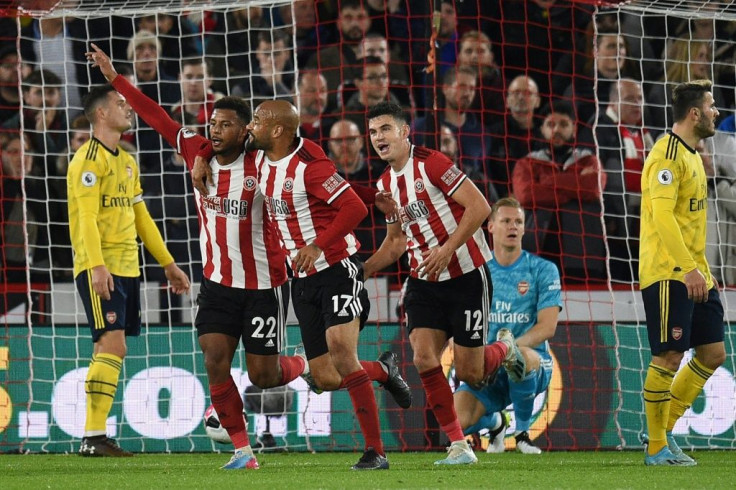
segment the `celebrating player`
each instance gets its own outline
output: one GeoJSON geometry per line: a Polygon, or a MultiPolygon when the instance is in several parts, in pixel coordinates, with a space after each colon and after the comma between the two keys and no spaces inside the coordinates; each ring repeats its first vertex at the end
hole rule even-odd
{"type": "Polygon", "coordinates": [[[645,465],[669,465],[692,466],[697,463],[680,449],[671,433],[676,422],[692,404],[709,378],[726,359],[724,339],[723,310],[716,283],[712,276],[705,255],[706,237],[707,183],[702,160],[696,149],[701,140],[715,135],[715,121],[719,114],[713,98],[711,81],[697,80],[677,85],[673,91],[673,114],[675,122],[672,131],[657,141],[646,159],[642,175],[641,231],[639,274],[652,359],[647,371],[643,392],[649,440],[645,458],[645,465]],[[695,348],[695,356],[680,369],[684,351],[695,348]]]}
{"type": "Polygon", "coordinates": [[[494,338],[505,328],[513,333],[522,356],[511,365],[500,369],[491,383],[479,390],[462,383],[455,394],[455,407],[465,434],[472,434],[484,428],[490,429],[491,437],[488,452],[503,452],[507,420],[501,410],[514,403],[516,451],[526,454],[538,454],[542,451],[532,443],[528,435],[535,397],[547,389],[552,375],[553,362],[549,352],[548,342],[555,332],[561,307],[561,289],[559,272],[553,263],[523,250],[521,245],[525,224],[524,210],[516,199],[508,197],[495,202],[492,209],[489,227],[493,240],[493,253],[488,265],[494,280],[490,316],[489,337],[494,338]]]}
{"type": "Polygon", "coordinates": [[[410,390],[399,374],[393,354],[382,362],[359,362],[357,354],[358,335],[367,318],[370,305],[364,285],[361,265],[355,256],[359,245],[352,231],[368,212],[365,205],[348,183],[337,174],[335,167],[320,147],[311,141],[296,136],[299,120],[297,109],[287,101],[266,101],[259,105],[248,128],[246,150],[257,150],[256,163],[259,169],[259,185],[265,196],[269,214],[277,226],[282,244],[293,273],[292,297],[312,377],[320,389],[333,390],[345,387],[348,391],[365,440],[365,451],[353,470],[389,469],[382,442],[376,400],[371,384],[371,378],[384,384],[401,406],[409,406],[411,402],[410,390]]]}
{"type": "MultiPolygon", "coordinates": [[[[285,259],[273,227],[264,218],[265,212],[263,196],[257,186],[257,175],[253,155],[243,151],[247,123],[250,119],[250,109],[243,99],[233,97],[224,97],[215,102],[209,123],[212,144],[215,154],[211,162],[213,169],[213,184],[205,195],[195,192],[200,224],[200,247],[205,260],[195,323],[208,377],[212,402],[220,420],[233,442],[235,453],[223,469],[257,469],[259,465],[252,451],[243,414],[242,397],[230,374],[231,363],[241,338],[245,349],[249,377],[255,385],[265,388],[285,385],[306,372],[307,366],[304,357],[279,355],[284,337],[288,289],[285,259]]],[[[93,50],[87,56],[144,120],[173,146],[191,169],[198,151],[209,144],[207,139],[173,121],[161,107],[116,73],[108,56],[93,44],[93,50]]]]}
{"type": "Polygon", "coordinates": [[[81,456],[133,456],[106,435],[106,423],[115,395],[123,360],[127,351],[126,336],[139,336],[141,327],[138,236],[163,268],[174,293],[183,294],[190,290],[189,278],[175,263],[143,201],[138,167],[134,159],[118,145],[122,134],[131,127],[133,114],[130,105],[110,85],[94,87],[85,98],[84,113],[92,125],[92,138],[76,152],[68,167],[67,184],[70,234],[74,256],[74,273],[76,285],[87,315],[94,344],[92,360],[85,381],[86,403],[86,419],[83,439],[79,451],[81,456]]]}
{"type": "Polygon", "coordinates": [[[387,236],[378,251],[365,262],[366,278],[396,261],[409,246],[411,273],[407,281],[404,302],[414,359],[430,406],[451,443],[447,458],[434,464],[473,464],[478,460],[465,439],[454,408],[451,389],[441,367],[440,357],[443,348],[449,338],[454,338],[456,373],[460,379],[472,385],[481,385],[504,362],[510,363],[520,355],[510,332],[499,341],[486,346],[491,281],[485,264],[491,257],[481,226],[491,210],[488,203],[472,182],[440,152],[412,145],[409,141],[408,116],[397,104],[379,103],[368,112],[370,138],[375,151],[389,166],[378,181],[377,189],[390,191],[399,205],[399,220],[388,224],[387,236]]]}

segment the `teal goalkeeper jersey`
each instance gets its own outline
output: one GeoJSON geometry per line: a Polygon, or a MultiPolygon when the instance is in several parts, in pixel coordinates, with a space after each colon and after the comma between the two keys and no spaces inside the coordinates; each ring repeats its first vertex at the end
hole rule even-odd
{"type": "MultiPolygon", "coordinates": [[[[508,328],[516,337],[520,337],[537,323],[537,312],[546,308],[555,306],[562,308],[560,276],[556,266],[552,262],[522,250],[521,256],[512,264],[505,267],[498,264],[494,254],[486,265],[490,268],[493,285],[493,296],[491,304],[489,331],[489,341],[495,341],[497,332],[502,328],[508,328]]],[[[548,341],[536,347],[538,352],[548,352],[549,348],[548,341]]]]}

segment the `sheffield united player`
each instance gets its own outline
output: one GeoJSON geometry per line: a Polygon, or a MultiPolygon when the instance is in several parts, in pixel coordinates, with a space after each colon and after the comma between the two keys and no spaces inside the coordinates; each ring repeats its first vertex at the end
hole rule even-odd
{"type": "Polygon", "coordinates": [[[375,151],[389,166],[379,179],[377,186],[380,191],[390,191],[399,206],[398,220],[389,223],[386,237],[379,250],[366,261],[364,270],[367,277],[396,261],[408,248],[411,271],[407,281],[404,302],[414,359],[430,406],[451,443],[447,457],[434,464],[471,464],[477,462],[477,458],[466,441],[453,406],[453,394],[440,364],[441,352],[448,339],[455,338],[455,369],[459,379],[474,386],[481,386],[504,363],[511,363],[520,355],[510,332],[506,331],[499,341],[486,346],[488,316],[492,287],[486,263],[491,255],[481,225],[491,212],[487,201],[473,183],[440,152],[412,145],[409,140],[408,116],[397,104],[383,102],[373,107],[368,113],[370,138],[375,151]]]}
{"type": "MultiPolygon", "coordinates": [[[[266,101],[259,105],[248,128],[246,150],[257,150],[256,161],[259,171],[259,185],[266,198],[267,208],[279,231],[281,242],[294,275],[292,286],[292,300],[299,323],[311,374],[320,389],[333,390],[345,387],[348,391],[365,440],[365,452],[353,469],[389,469],[381,438],[377,405],[370,379],[388,379],[380,362],[360,363],[357,353],[359,332],[368,316],[369,303],[363,282],[362,268],[355,255],[360,245],[351,230],[368,214],[365,205],[347,182],[338,175],[334,165],[316,143],[296,136],[299,120],[297,109],[287,101],[266,101]]],[[[410,397],[408,386],[401,380],[406,395],[410,397]]],[[[392,369],[390,373],[393,379],[398,370],[392,369]]]]}
{"type": "MultiPolygon", "coordinates": [[[[242,397],[230,374],[231,363],[241,337],[245,350],[249,376],[252,382],[262,388],[285,385],[307,371],[304,357],[279,355],[284,337],[288,287],[284,255],[279,245],[275,230],[264,218],[265,213],[263,196],[258,188],[254,154],[243,151],[247,123],[250,119],[250,108],[241,98],[224,97],[215,102],[213,112],[209,121],[211,140],[215,155],[210,162],[213,169],[213,182],[205,196],[195,191],[200,227],[200,245],[204,261],[202,285],[197,299],[198,307],[195,322],[208,376],[212,402],[221,422],[233,441],[235,453],[223,469],[258,469],[258,464],[251,448],[244,418],[242,397]]],[[[92,43],[93,50],[87,56],[119,93],[126,97],[131,107],[181,155],[191,171],[197,153],[210,144],[208,140],[173,121],[163,109],[116,73],[109,58],[92,43]]]]}

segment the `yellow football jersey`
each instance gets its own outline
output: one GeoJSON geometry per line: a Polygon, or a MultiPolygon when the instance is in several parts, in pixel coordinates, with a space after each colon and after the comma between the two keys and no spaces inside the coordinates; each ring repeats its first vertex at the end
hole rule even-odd
{"type": "Polygon", "coordinates": [[[119,147],[113,150],[105,147],[99,140],[92,138],[77,151],[69,165],[67,177],[68,202],[70,234],[74,256],[74,275],[104,263],[111,274],[126,277],[136,277],[140,275],[134,205],[142,200],[142,192],[137,165],[132,156],[119,147]]]}
{"type": "Polygon", "coordinates": [[[675,134],[668,133],[656,142],[644,165],[641,182],[642,190],[639,276],[642,289],[658,281],[671,279],[683,282],[684,274],[696,266],[704,274],[708,289],[714,286],[705,254],[706,239],[707,187],[706,175],[700,155],[675,134]],[[653,215],[653,201],[663,199],[657,205],[671,209],[679,231],[679,236],[675,227],[669,228],[653,215]]]}

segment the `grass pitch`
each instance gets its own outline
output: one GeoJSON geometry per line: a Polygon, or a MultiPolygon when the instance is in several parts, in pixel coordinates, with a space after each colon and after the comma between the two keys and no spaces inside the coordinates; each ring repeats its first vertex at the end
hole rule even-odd
{"type": "Polygon", "coordinates": [[[637,488],[646,489],[707,488],[712,489],[731,488],[736,478],[736,453],[727,451],[701,451],[693,454],[699,464],[695,467],[644,467],[642,452],[549,452],[538,456],[509,453],[498,455],[478,453],[479,464],[457,467],[436,467],[432,462],[445,456],[442,452],[389,453],[390,471],[352,472],[349,467],[359,459],[359,453],[297,453],[263,454],[257,456],[262,469],[255,471],[225,471],[218,468],[229,460],[229,454],[138,454],[133,458],[112,459],[100,458],[83,458],[76,455],[0,455],[0,486],[3,490],[20,489],[152,489],[185,489],[249,488],[271,490],[286,488],[310,489],[419,488],[455,489],[460,488],[579,488],[590,489],[637,488]]]}

